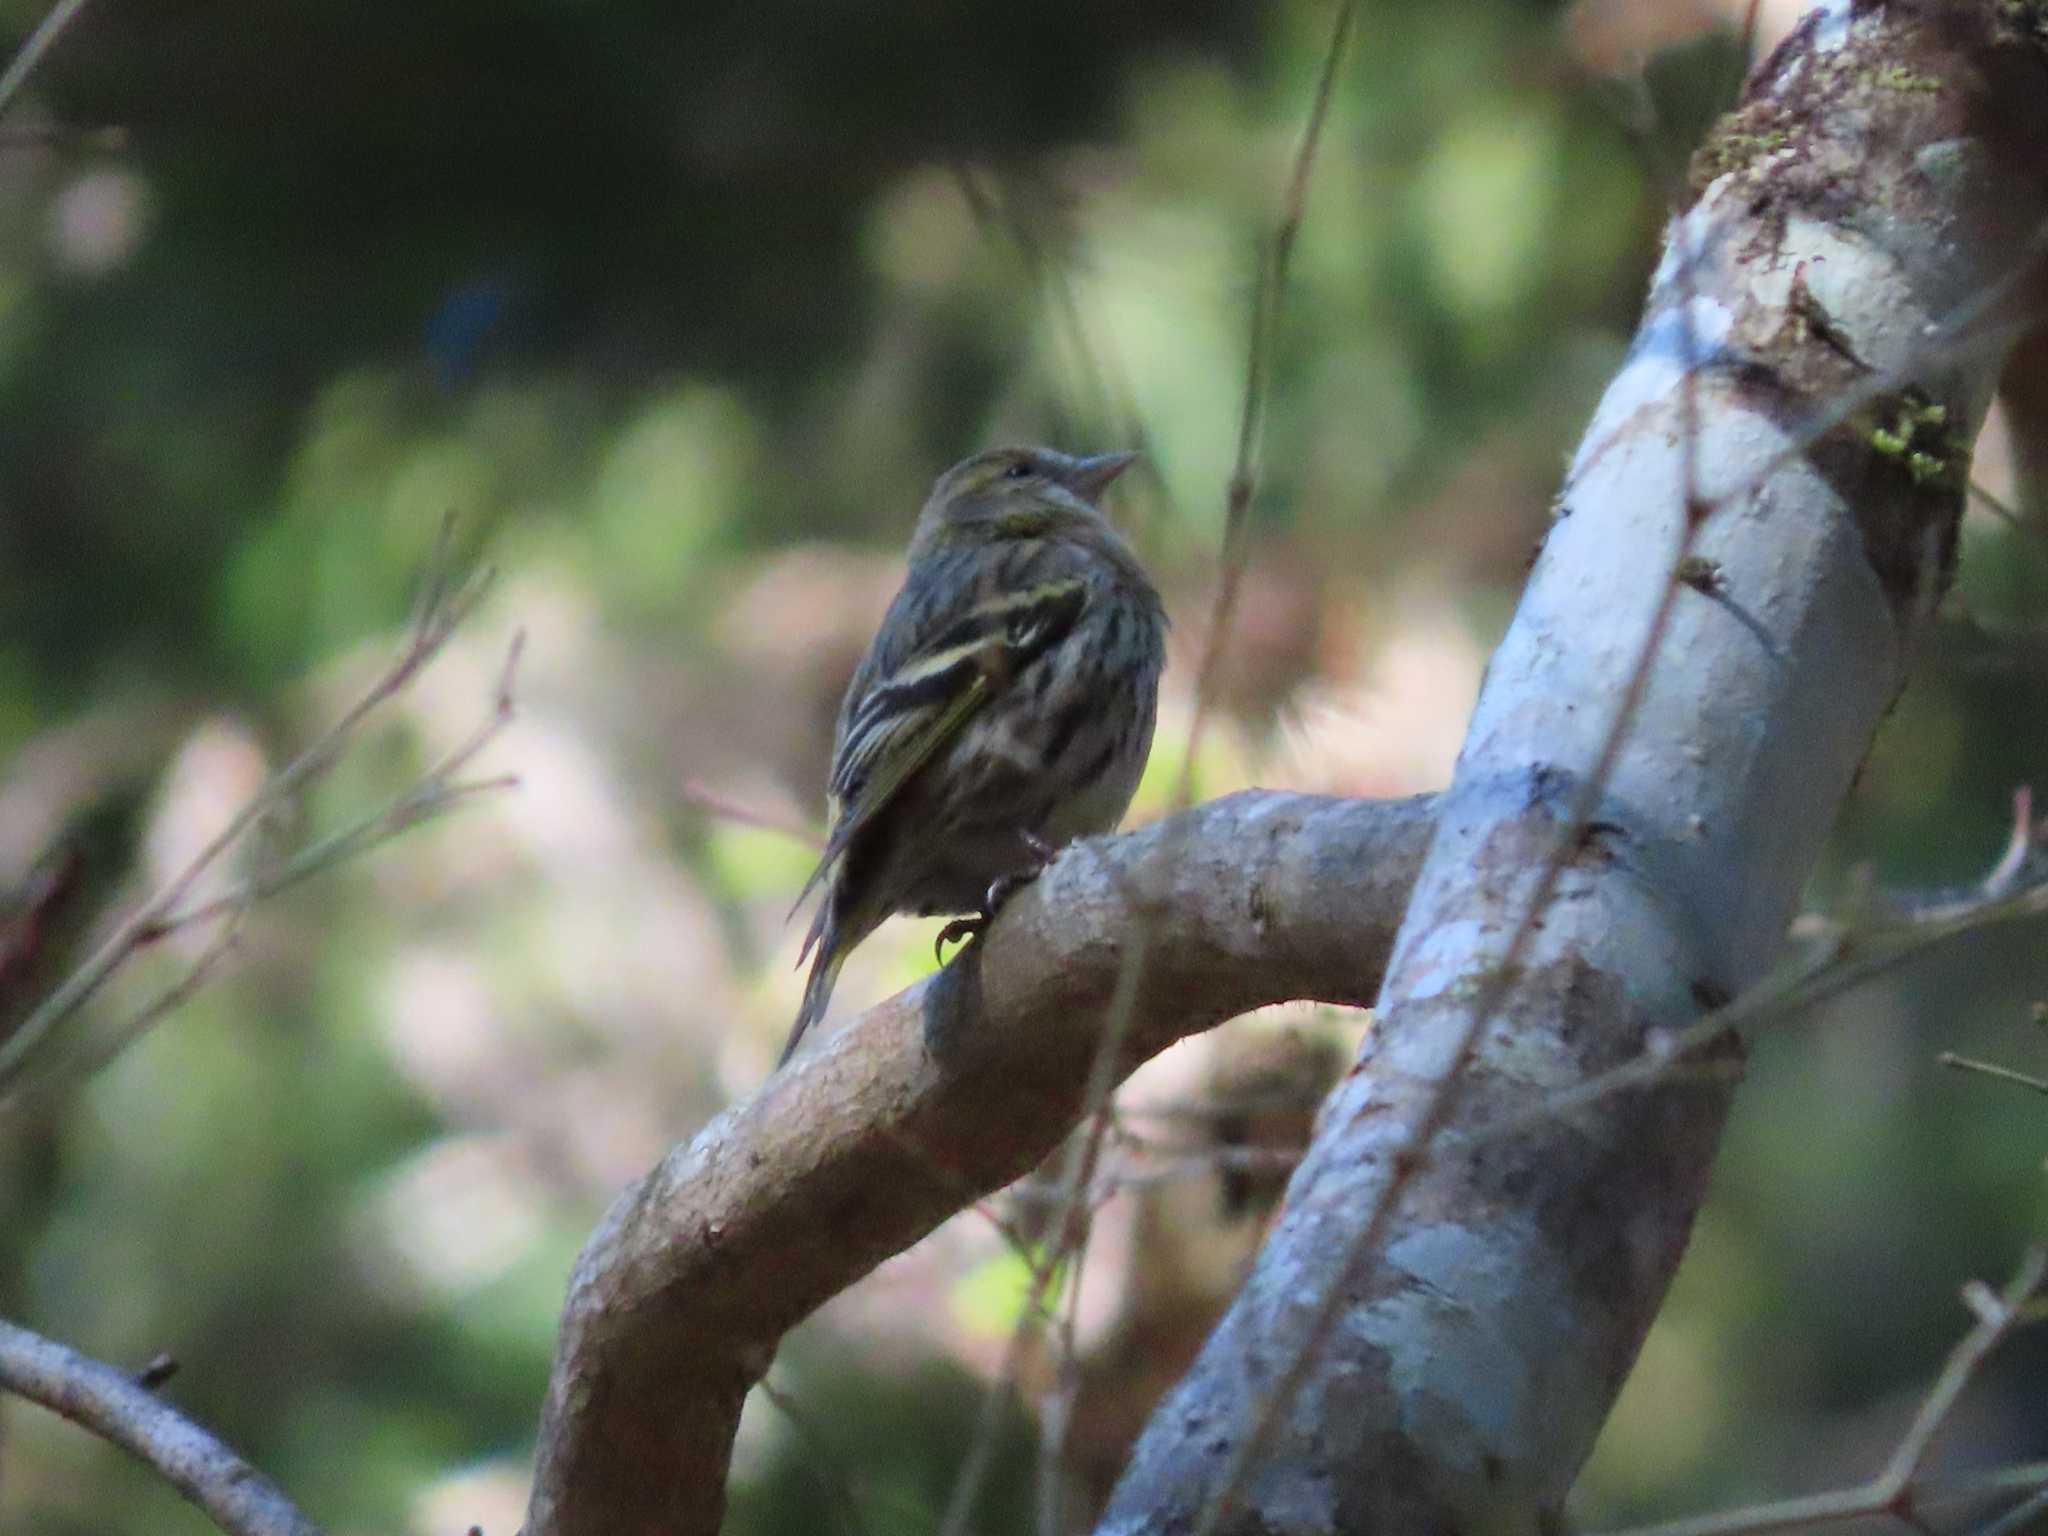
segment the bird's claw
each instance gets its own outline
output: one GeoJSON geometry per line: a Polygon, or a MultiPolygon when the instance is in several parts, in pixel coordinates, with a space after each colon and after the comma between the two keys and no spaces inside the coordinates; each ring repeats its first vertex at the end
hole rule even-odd
{"type": "Polygon", "coordinates": [[[986,928],[990,919],[988,914],[983,913],[953,919],[945,924],[935,937],[934,950],[936,961],[943,966],[945,962],[944,950],[948,944],[965,943],[968,939],[978,937],[986,928]]]}
{"type": "Polygon", "coordinates": [[[981,912],[953,919],[945,924],[935,937],[934,948],[935,958],[942,966],[945,962],[944,949],[949,944],[958,944],[981,936],[1002,906],[1021,889],[1035,881],[1058,851],[1035,834],[1025,833],[1022,837],[1030,851],[1042,861],[1038,867],[1022,872],[1000,876],[988,886],[981,912]]]}

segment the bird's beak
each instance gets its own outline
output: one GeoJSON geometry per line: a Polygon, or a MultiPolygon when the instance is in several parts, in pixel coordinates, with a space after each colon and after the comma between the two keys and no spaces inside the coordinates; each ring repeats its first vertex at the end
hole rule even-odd
{"type": "Polygon", "coordinates": [[[1092,505],[1106,487],[1141,456],[1136,452],[1126,451],[1101,454],[1079,459],[1065,477],[1068,486],[1092,505]]]}

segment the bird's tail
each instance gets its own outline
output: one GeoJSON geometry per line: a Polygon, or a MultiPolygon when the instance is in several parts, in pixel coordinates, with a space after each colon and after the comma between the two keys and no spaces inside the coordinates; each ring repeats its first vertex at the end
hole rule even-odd
{"type": "Polygon", "coordinates": [[[816,950],[798,1013],[777,1066],[788,1063],[808,1028],[824,1015],[848,947],[841,943],[836,923],[832,919],[832,896],[828,894],[805,941],[803,953],[808,955],[815,945],[816,950]]]}

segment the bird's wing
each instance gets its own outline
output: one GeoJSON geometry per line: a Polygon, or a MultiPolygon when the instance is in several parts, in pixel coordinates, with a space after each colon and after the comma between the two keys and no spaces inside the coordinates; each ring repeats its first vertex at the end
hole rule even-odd
{"type": "Polygon", "coordinates": [[[1087,583],[1076,577],[1058,577],[992,596],[935,617],[889,667],[876,651],[864,663],[844,715],[828,785],[837,816],[822,857],[796,902],[798,906],[827,875],[857,835],[885,809],[915,773],[958,734],[969,720],[1035,658],[1071,631],[1088,600],[1087,583]]]}

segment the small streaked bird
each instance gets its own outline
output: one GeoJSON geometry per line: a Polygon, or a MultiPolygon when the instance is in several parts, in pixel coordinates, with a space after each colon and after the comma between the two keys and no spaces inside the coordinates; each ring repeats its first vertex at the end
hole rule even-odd
{"type": "Polygon", "coordinates": [[[891,914],[976,914],[947,933],[976,932],[1011,887],[1036,875],[1059,844],[1113,827],[1129,805],[1151,746],[1167,619],[1160,598],[1134,555],[1096,505],[1104,488],[1136,459],[1130,452],[1078,457],[1043,448],[1003,448],[972,456],[938,478],[909,542],[907,575],[850,683],[839,713],[828,787],[833,824],[824,852],[797,905],[822,883],[826,889],[798,962],[816,952],[782,1062],[824,1012],[845,956],[891,914]]]}

